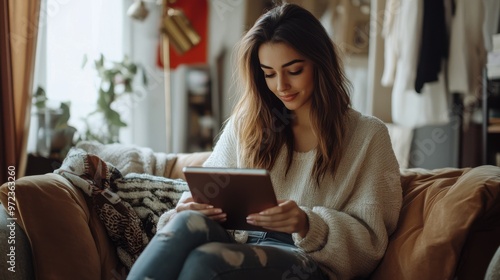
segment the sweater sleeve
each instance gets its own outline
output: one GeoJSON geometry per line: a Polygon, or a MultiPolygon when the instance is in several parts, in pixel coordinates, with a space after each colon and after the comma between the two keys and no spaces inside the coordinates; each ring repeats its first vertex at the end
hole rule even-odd
{"type": "Polygon", "coordinates": [[[229,119],[226,124],[215,146],[213,151],[209,157],[204,163],[203,166],[208,167],[238,167],[237,160],[237,140],[236,131],[232,119],[229,119]]]}
{"type": "MultiPolygon", "coordinates": [[[[328,207],[324,206],[302,207],[308,216],[309,222],[309,230],[305,237],[301,238],[297,233],[292,234],[296,246],[301,248],[313,258],[331,275],[335,275],[340,279],[350,279],[360,276],[367,276],[373,270],[384,255],[388,242],[388,236],[395,230],[397,223],[402,202],[399,167],[393,151],[387,129],[383,123],[375,123],[375,132],[365,141],[356,141],[350,142],[347,151],[337,170],[335,177],[341,176],[346,177],[335,181],[341,183],[334,186],[321,186],[327,189],[326,194],[329,199],[338,196],[338,192],[348,192],[347,199],[341,207],[328,207]],[[344,186],[352,184],[352,188],[344,186]],[[344,183],[348,181],[355,183],[344,183]]],[[[366,129],[362,133],[366,135],[366,129]]]]}

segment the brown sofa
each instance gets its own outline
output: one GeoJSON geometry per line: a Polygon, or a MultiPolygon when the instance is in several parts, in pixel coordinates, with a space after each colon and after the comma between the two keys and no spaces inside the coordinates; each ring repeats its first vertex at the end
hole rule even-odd
{"type": "MultiPolygon", "coordinates": [[[[412,169],[400,171],[404,197],[404,202],[397,230],[392,234],[385,257],[370,278],[375,279],[484,279],[489,264],[489,272],[498,273],[499,265],[490,262],[500,244],[500,167],[482,166],[477,168],[428,170],[412,169]]],[[[126,271],[119,261],[116,251],[105,230],[83,193],[61,176],[54,174],[37,175],[17,179],[15,188],[17,224],[15,250],[16,273],[10,272],[7,255],[3,253],[0,265],[3,279],[109,279],[125,279],[126,271]]],[[[200,165],[210,153],[181,154],[169,157],[170,164],[163,175],[172,178],[183,178],[182,167],[189,165],[200,165]]],[[[8,190],[6,183],[0,189],[0,199],[3,205],[7,204],[8,190]]],[[[2,223],[0,230],[6,238],[13,233],[10,229],[2,223]]],[[[10,223],[4,216],[3,223],[10,223]]],[[[2,244],[8,250],[9,244],[2,244]]]]}

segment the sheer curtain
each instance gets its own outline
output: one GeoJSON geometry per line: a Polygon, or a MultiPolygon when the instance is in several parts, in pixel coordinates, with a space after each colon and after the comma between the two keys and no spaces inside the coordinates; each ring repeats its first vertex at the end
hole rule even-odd
{"type": "MultiPolygon", "coordinates": [[[[125,12],[128,1],[118,0],[89,0],[85,1],[69,0],[42,0],[42,10],[46,11],[41,19],[40,42],[40,48],[37,55],[35,86],[41,86],[45,89],[49,101],[48,105],[57,107],[60,102],[70,101],[71,117],[68,124],[77,129],[79,133],[83,133],[85,129],[85,119],[89,113],[96,109],[98,80],[96,71],[94,67],[94,61],[102,53],[108,61],[121,61],[126,53],[125,47],[126,33],[125,12]],[[88,59],[83,68],[84,56],[88,59]]],[[[35,150],[35,126],[30,133],[30,139],[29,150],[35,150]]]]}
{"type": "Polygon", "coordinates": [[[16,178],[24,175],[26,161],[26,150],[27,136],[29,129],[29,111],[34,69],[35,57],[37,43],[38,21],[40,10],[40,1],[36,0],[28,1],[4,0],[0,5],[0,16],[2,23],[0,29],[0,36],[1,86],[1,108],[2,114],[0,144],[1,153],[0,166],[0,183],[6,182],[8,170],[15,169],[16,178]]]}

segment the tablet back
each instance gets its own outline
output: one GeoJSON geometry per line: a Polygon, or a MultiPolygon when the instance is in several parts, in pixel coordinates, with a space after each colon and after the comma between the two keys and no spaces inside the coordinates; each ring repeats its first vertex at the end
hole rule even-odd
{"type": "Polygon", "coordinates": [[[184,167],[183,171],[187,182],[195,202],[210,204],[217,208],[221,208],[227,215],[227,219],[222,225],[227,229],[267,231],[263,228],[251,225],[246,222],[246,217],[250,214],[259,212],[277,205],[277,201],[268,171],[264,169],[222,168],[194,167],[184,167]]]}

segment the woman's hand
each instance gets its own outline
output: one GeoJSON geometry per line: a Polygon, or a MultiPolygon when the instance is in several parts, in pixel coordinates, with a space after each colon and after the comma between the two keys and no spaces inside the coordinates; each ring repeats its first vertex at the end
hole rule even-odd
{"type": "Polygon", "coordinates": [[[195,203],[190,192],[184,192],[178,202],[175,209],[177,213],[187,210],[194,210],[199,212],[216,221],[221,222],[226,221],[226,213],[222,213],[222,209],[218,208],[214,208],[212,205],[195,203]]]}
{"type": "Polygon", "coordinates": [[[259,213],[252,214],[247,217],[247,222],[252,225],[261,226],[270,230],[289,233],[298,233],[301,237],[305,237],[309,229],[309,224],[307,214],[292,200],[287,200],[285,201],[279,201],[279,205],[265,210],[259,213]]]}

